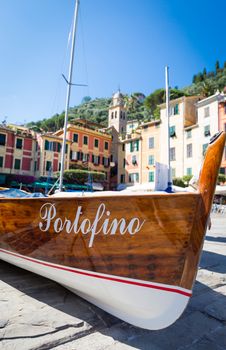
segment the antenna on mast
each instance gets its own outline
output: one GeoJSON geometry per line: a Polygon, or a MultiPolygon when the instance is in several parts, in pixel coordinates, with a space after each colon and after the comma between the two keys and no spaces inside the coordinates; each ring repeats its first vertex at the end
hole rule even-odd
{"type": "Polygon", "coordinates": [[[165,79],[166,97],[166,109],[167,127],[167,140],[168,160],[168,183],[167,187],[165,191],[169,193],[171,193],[173,192],[172,187],[172,178],[171,174],[170,157],[170,103],[169,84],[169,67],[167,66],[165,66],[165,79]]]}

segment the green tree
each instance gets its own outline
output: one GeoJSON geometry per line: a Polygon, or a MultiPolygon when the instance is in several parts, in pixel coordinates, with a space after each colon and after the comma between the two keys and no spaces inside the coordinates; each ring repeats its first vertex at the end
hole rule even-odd
{"type": "Polygon", "coordinates": [[[91,97],[89,96],[84,96],[82,99],[81,104],[84,104],[91,101],[91,97]]]}
{"type": "Polygon", "coordinates": [[[220,64],[218,59],[215,64],[215,69],[216,75],[218,73],[220,69],[220,64]]]}
{"type": "Polygon", "coordinates": [[[195,84],[196,83],[197,75],[195,75],[197,74],[193,75],[192,83],[195,84]]]}
{"type": "Polygon", "coordinates": [[[207,71],[205,67],[203,70],[203,74],[202,72],[203,76],[204,80],[205,79],[207,75],[207,71]]]}

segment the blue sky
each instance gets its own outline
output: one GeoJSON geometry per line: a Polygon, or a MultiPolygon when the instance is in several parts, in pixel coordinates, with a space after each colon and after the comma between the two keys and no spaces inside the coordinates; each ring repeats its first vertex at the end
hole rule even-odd
{"type": "MultiPolygon", "coordinates": [[[[80,7],[76,46],[73,82],[88,84],[88,87],[73,87],[70,106],[74,106],[80,103],[83,96],[89,95],[93,98],[98,97],[109,97],[120,87],[122,92],[129,93],[140,91],[147,95],[156,89],[164,86],[164,65],[170,65],[170,86],[183,87],[190,84],[193,75],[205,67],[209,70],[213,70],[217,59],[223,64],[226,59],[226,52],[224,40],[226,2],[222,0],[215,1],[199,0],[193,1],[173,0],[80,0],[80,7]]],[[[47,118],[65,109],[66,86],[61,76],[63,72],[67,77],[69,55],[68,36],[71,27],[74,8],[74,0],[0,0],[0,123],[7,115],[7,122],[22,123],[47,118]]]]}

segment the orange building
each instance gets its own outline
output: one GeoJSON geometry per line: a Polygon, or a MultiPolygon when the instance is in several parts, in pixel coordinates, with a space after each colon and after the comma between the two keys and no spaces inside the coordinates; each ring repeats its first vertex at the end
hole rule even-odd
{"type": "MultiPolygon", "coordinates": [[[[225,131],[226,133],[226,98],[224,95],[224,100],[218,103],[220,104],[218,106],[219,110],[218,116],[219,118],[219,131],[225,131]]],[[[223,155],[222,162],[221,166],[220,171],[221,174],[225,174],[226,176],[226,147],[225,145],[225,150],[223,155]]]]}
{"type": "MultiPolygon", "coordinates": [[[[71,143],[70,147],[70,151],[69,168],[83,168],[94,171],[103,172],[106,174],[107,187],[109,186],[110,176],[110,158],[111,142],[112,138],[111,135],[105,132],[101,131],[101,127],[99,124],[93,123],[83,119],[75,119],[72,123],[68,124],[67,131],[67,138],[71,143]]],[[[56,136],[62,137],[63,133],[62,129],[55,133],[56,136]]]]}

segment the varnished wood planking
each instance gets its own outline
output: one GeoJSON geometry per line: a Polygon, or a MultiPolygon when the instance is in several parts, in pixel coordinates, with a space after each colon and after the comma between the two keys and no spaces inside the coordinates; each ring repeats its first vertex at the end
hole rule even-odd
{"type": "Polygon", "coordinates": [[[88,248],[88,236],[63,233],[58,234],[51,232],[41,232],[38,227],[38,216],[41,205],[40,201],[26,200],[9,201],[1,205],[8,219],[4,226],[8,229],[1,231],[1,239],[6,249],[12,250],[24,255],[51,262],[74,267],[105,273],[140,279],[177,285],[181,277],[185,253],[190,236],[191,226],[188,222],[192,221],[198,197],[190,193],[187,197],[186,206],[182,197],[178,195],[173,195],[173,201],[167,198],[172,195],[158,196],[153,198],[142,196],[132,196],[124,203],[121,197],[100,199],[91,199],[70,200],[70,211],[68,207],[68,200],[47,199],[51,202],[55,202],[58,213],[62,216],[66,216],[72,220],[77,206],[82,205],[84,216],[88,215],[90,219],[94,218],[97,208],[103,201],[106,205],[107,209],[111,211],[115,217],[119,218],[123,216],[127,219],[135,216],[146,220],[142,231],[133,236],[116,234],[106,236],[100,233],[95,238],[93,248],[88,248]],[[15,216],[10,214],[14,206],[18,208],[16,213],[20,219],[19,226],[15,216]]]}

